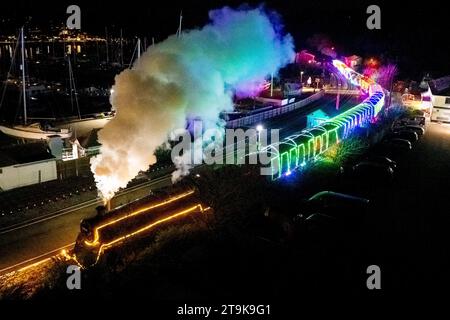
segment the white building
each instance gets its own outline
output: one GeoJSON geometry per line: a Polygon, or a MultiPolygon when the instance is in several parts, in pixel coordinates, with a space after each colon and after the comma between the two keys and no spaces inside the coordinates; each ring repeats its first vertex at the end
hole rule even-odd
{"type": "Polygon", "coordinates": [[[5,148],[0,151],[0,191],[8,190],[29,185],[36,184],[57,179],[57,174],[56,159],[52,156],[44,143],[32,143],[5,148]]]}

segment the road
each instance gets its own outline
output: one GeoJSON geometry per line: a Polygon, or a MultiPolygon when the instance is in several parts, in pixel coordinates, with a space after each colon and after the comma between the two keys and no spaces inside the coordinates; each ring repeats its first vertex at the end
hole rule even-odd
{"type": "MultiPolygon", "coordinates": [[[[73,245],[79,230],[79,223],[81,219],[95,214],[95,207],[101,204],[101,199],[85,202],[76,208],[62,210],[58,215],[52,215],[43,219],[35,220],[15,226],[0,230],[0,275],[19,269],[54,255],[62,249],[73,245]]],[[[281,139],[298,131],[305,127],[307,114],[319,108],[327,112],[332,116],[335,111],[335,95],[328,95],[306,107],[268,121],[263,124],[267,128],[275,128],[280,129],[280,135],[281,139]]],[[[159,187],[170,183],[171,175],[167,175],[141,187],[134,188],[118,195],[111,202],[113,207],[122,203],[126,203],[148,194],[150,189],[159,187]]],[[[341,108],[344,109],[357,104],[355,97],[342,94],[341,99],[341,108]]]]}

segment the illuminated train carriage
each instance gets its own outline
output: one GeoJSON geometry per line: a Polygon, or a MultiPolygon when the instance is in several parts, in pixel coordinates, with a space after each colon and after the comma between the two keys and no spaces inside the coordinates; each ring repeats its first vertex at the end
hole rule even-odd
{"type": "Polygon", "coordinates": [[[279,143],[271,145],[262,149],[263,152],[267,152],[271,157],[272,180],[274,180],[291,174],[292,171],[305,166],[307,162],[313,160],[319,155],[326,151],[331,146],[348,137],[356,127],[362,126],[374,120],[384,105],[384,94],[381,87],[374,85],[371,89],[374,93],[358,105],[332,118],[321,124],[310,129],[304,130],[300,133],[289,137],[279,143]]]}
{"type": "Polygon", "coordinates": [[[133,241],[140,237],[148,237],[152,232],[175,222],[185,222],[193,217],[203,213],[210,208],[204,207],[199,201],[194,190],[186,190],[173,195],[166,194],[159,196],[151,195],[115,209],[107,213],[103,206],[97,207],[97,214],[95,217],[82,220],[80,227],[80,232],[77,238],[73,253],[69,258],[74,259],[80,266],[87,267],[96,264],[107,250],[123,244],[129,241],[133,241]]]}
{"type": "Polygon", "coordinates": [[[370,88],[377,85],[372,79],[368,77],[358,73],[351,68],[347,66],[344,62],[337,60],[333,60],[332,63],[337,70],[352,84],[358,87],[364,92],[366,92],[370,90],[370,88]]]}

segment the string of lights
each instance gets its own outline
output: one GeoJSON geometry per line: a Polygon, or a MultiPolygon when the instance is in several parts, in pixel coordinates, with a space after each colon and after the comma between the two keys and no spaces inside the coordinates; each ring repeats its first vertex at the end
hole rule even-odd
{"type": "Polygon", "coordinates": [[[271,153],[271,164],[272,180],[278,179],[284,176],[289,176],[293,171],[306,165],[308,161],[312,161],[327,150],[333,145],[348,137],[355,128],[361,126],[365,125],[373,120],[384,106],[385,96],[383,89],[378,84],[361,77],[356,77],[354,71],[338,60],[334,60],[333,63],[338,70],[352,83],[359,86],[363,89],[366,88],[369,95],[363,102],[344,112],[310,129],[305,129],[301,133],[288,137],[279,143],[268,146],[261,151],[271,153]]]}

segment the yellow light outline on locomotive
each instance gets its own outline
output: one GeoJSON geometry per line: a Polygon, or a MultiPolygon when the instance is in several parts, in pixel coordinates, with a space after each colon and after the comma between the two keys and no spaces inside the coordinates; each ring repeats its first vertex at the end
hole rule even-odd
{"type": "Polygon", "coordinates": [[[138,215],[147,211],[173,202],[183,198],[190,195],[194,193],[194,191],[192,190],[174,197],[169,199],[150,206],[135,211],[130,214],[113,220],[103,224],[99,226],[94,229],[94,238],[93,242],[85,240],[85,244],[89,246],[96,246],[99,242],[99,229],[101,229],[107,226],[111,225],[128,218],[138,215]]]}
{"type": "Polygon", "coordinates": [[[127,238],[132,237],[147,230],[151,229],[151,228],[164,222],[172,220],[180,216],[191,212],[198,208],[199,208],[202,213],[210,209],[209,207],[203,209],[202,204],[196,204],[196,205],[187,209],[183,210],[165,218],[160,219],[135,231],[115,239],[107,243],[101,245],[98,252],[96,260],[94,264],[96,264],[101,256],[105,249],[109,248],[127,238]]]}

